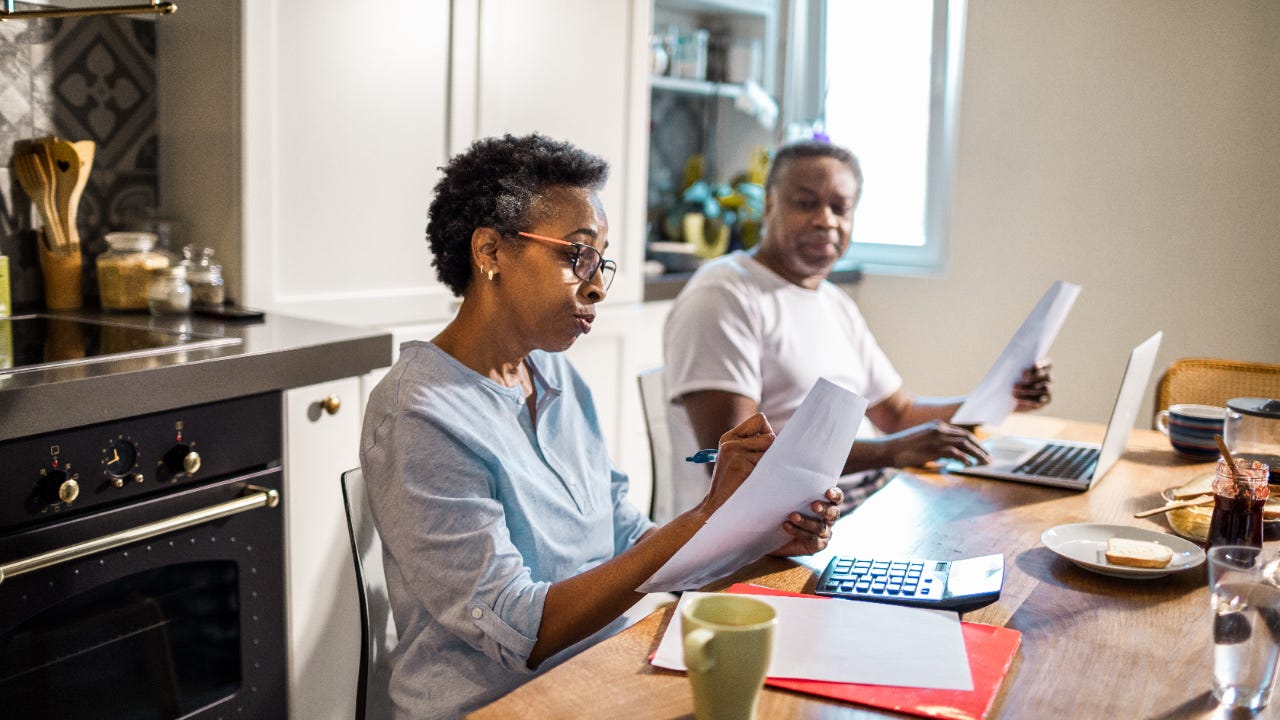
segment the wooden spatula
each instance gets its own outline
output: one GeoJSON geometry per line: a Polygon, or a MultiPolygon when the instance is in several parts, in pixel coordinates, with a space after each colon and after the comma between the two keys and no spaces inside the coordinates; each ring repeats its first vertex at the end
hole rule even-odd
{"type": "Polygon", "coordinates": [[[67,140],[55,139],[46,143],[53,163],[55,196],[55,203],[58,221],[61,226],[65,252],[79,247],[79,236],[75,221],[76,208],[88,174],[77,147],[67,140]],[[84,174],[84,182],[80,179],[84,174]]]}

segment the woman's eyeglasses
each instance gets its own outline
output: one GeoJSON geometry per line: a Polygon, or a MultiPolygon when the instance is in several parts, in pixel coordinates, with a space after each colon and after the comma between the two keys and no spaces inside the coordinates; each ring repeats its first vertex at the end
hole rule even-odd
{"type": "Polygon", "coordinates": [[[574,247],[574,253],[572,257],[572,267],[575,276],[584,282],[590,282],[598,271],[601,275],[602,286],[607,292],[616,272],[616,263],[611,260],[605,260],[597,249],[587,244],[571,242],[525,232],[516,233],[523,237],[544,242],[574,247]]]}

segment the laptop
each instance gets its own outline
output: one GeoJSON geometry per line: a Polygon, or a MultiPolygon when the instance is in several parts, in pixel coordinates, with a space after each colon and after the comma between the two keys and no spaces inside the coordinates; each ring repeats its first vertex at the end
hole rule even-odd
{"type": "Polygon", "coordinates": [[[1102,444],[1014,436],[996,437],[983,442],[993,460],[989,464],[969,467],[955,461],[946,464],[947,472],[1059,487],[1084,491],[1109,471],[1124,452],[1153,369],[1162,334],[1158,331],[1131,351],[1102,444]]]}

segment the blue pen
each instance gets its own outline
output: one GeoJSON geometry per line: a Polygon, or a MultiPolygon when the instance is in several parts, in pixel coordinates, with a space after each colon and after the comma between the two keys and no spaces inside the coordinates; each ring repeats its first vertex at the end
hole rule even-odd
{"type": "Polygon", "coordinates": [[[696,463],[711,463],[715,462],[718,454],[718,449],[712,448],[708,449],[700,449],[691,456],[686,457],[686,461],[696,463]]]}

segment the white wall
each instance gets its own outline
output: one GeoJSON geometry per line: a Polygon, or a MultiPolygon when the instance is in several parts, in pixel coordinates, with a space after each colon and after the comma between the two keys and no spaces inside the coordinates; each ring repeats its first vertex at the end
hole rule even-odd
{"type": "Polygon", "coordinates": [[[973,0],[969,5],[956,177],[948,268],[940,278],[869,277],[851,292],[913,392],[957,395],[971,389],[1051,280],[1063,278],[1084,288],[1051,353],[1057,379],[1053,414],[1102,422],[1110,410],[1128,349],[1159,328],[1166,332],[1156,371],[1178,356],[1209,356],[1280,362],[1280,22],[1280,3],[1264,0],[1203,3],[1186,0],[1078,0],[1068,3],[1016,0],[973,0]]]}

